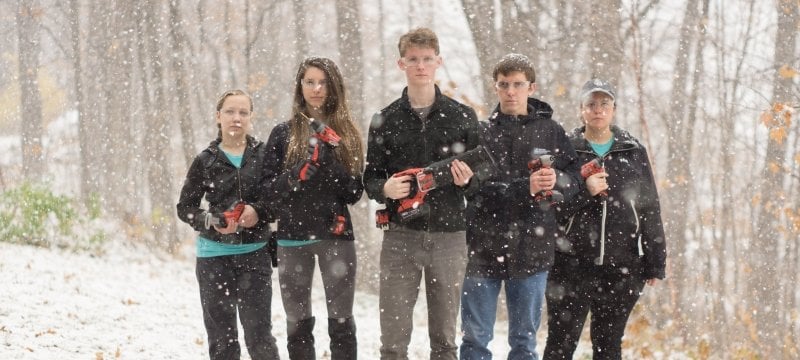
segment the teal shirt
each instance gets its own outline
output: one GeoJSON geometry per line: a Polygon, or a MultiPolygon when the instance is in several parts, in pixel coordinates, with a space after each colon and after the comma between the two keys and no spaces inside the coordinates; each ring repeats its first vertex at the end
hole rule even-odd
{"type": "MultiPolygon", "coordinates": [[[[201,258],[243,254],[252,252],[260,249],[266,245],[266,242],[251,243],[245,244],[227,244],[218,242],[198,236],[196,243],[196,256],[201,258]]],[[[220,149],[236,168],[240,168],[243,157],[242,155],[232,155],[220,149]]]]}
{"type": "Polygon", "coordinates": [[[596,154],[600,156],[604,156],[611,148],[614,142],[614,138],[612,137],[609,141],[603,144],[599,144],[591,142],[589,142],[593,150],[596,154]]]}

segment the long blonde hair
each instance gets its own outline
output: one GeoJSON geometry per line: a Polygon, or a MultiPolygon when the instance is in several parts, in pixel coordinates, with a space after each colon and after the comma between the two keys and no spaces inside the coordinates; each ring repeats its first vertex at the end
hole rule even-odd
{"type": "Polygon", "coordinates": [[[300,64],[296,77],[292,116],[289,122],[289,131],[290,137],[284,167],[288,169],[299,161],[307,157],[309,140],[313,134],[309,121],[305,115],[309,114],[307,104],[303,96],[302,87],[302,80],[308,68],[313,67],[324,72],[327,80],[326,84],[327,96],[321,110],[326,119],[317,119],[323,121],[335,131],[342,139],[334,152],[337,160],[350,170],[351,175],[359,175],[363,172],[364,162],[363,147],[360,134],[352,119],[347,103],[345,90],[341,73],[334,62],[326,58],[311,57],[306,59],[300,64]]]}

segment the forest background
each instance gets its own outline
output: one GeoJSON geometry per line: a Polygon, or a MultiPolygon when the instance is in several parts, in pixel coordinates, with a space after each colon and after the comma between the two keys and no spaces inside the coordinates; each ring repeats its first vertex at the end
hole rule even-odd
{"type": "MultiPolygon", "coordinates": [[[[176,256],[193,244],[194,234],[175,217],[175,203],[189,162],[216,134],[213,117],[215,98],[229,88],[244,88],[254,96],[256,137],[266,139],[272,127],[288,117],[296,67],[305,56],[327,56],[338,63],[344,74],[353,113],[365,135],[370,115],[398,97],[405,81],[396,65],[398,37],[412,27],[429,26],[440,35],[444,65],[438,72],[439,86],[447,94],[474,107],[483,119],[496,106],[490,80],[491,67],[504,53],[515,52],[529,56],[537,66],[538,97],[554,106],[556,119],[568,130],[579,125],[577,90],[590,77],[603,77],[617,85],[619,102],[616,122],[636,135],[649,148],[659,187],[669,250],[668,279],[646,293],[629,326],[625,346],[645,358],[654,351],[682,350],[697,358],[772,359],[800,357],[800,130],[796,118],[800,96],[800,0],[718,0],[714,1],[604,0],[577,2],[561,0],[401,0],[397,1],[121,0],[3,0],[0,7],[0,89],[0,241],[91,251],[109,238],[102,227],[89,226],[89,218],[119,225],[129,240],[143,243],[157,256],[176,256]],[[69,123],[68,131],[54,134],[52,124],[69,123]]],[[[375,204],[364,199],[350,210],[357,214],[360,288],[375,293],[380,234],[371,223],[375,204]]]]}

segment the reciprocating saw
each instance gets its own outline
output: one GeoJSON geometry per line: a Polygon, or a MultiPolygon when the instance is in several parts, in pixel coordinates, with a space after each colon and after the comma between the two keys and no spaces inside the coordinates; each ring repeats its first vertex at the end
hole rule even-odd
{"type": "MultiPolygon", "coordinates": [[[[429,213],[429,205],[423,200],[429,191],[448,184],[452,184],[454,180],[450,168],[451,163],[455,160],[464,161],[473,171],[475,177],[481,180],[487,178],[495,163],[488,150],[479,145],[473,149],[460,154],[431,164],[423,168],[412,168],[396,173],[392,177],[412,176],[410,183],[411,187],[409,196],[400,200],[397,212],[402,223],[429,213]]],[[[389,215],[387,210],[383,209],[376,212],[376,225],[380,228],[387,228],[389,221],[389,215]]]]}

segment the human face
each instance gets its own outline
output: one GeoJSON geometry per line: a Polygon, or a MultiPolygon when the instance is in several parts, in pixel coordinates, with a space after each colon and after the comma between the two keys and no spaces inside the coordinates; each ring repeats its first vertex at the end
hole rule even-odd
{"type": "Polygon", "coordinates": [[[216,121],[220,126],[222,133],[223,139],[238,139],[243,138],[252,128],[251,116],[252,116],[250,99],[246,96],[242,95],[232,95],[225,98],[221,109],[216,114],[216,121]]]}
{"type": "Polygon", "coordinates": [[[404,56],[398,60],[398,66],[405,72],[408,86],[421,86],[434,84],[435,72],[442,63],[441,57],[436,54],[433,48],[411,46],[405,50],[404,56]]]}
{"type": "Polygon", "coordinates": [[[527,99],[536,91],[536,84],[529,81],[524,73],[520,71],[515,71],[505,75],[500,72],[497,76],[494,87],[498,97],[500,105],[500,109],[503,114],[512,115],[528,115],[528,106],[527,99]]]}
{"type": "Polygon", "coordinates": [[[581,105],[581,115],[586,126],[592,130],[597,131],[604,131],[609,129],[615,113],[615,104],[611,97],[601,92],[594,92],[589,99],[586,99],[581,105]]]}
{"type": "Polygon", "coordinates": [[[302,91],[305,102],[309,105],[309,110],[317,112],[320,111],[327,98],[328,88],[328,80],[326,74],[319,68],[312,66],[306,70],[301,82],[302,91]]]}

